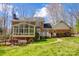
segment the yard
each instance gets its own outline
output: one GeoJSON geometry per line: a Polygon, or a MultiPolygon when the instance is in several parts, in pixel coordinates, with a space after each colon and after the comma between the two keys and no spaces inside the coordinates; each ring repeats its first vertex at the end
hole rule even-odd
{"type": "Polygon", "coordinates": [[[67,37],[63,38],[52,38],[47,40],[43,40],[38,42],[34,42],[25,46],[1,46],[0,49],[0,55],[3,56],[73,56],[71,55],[75,56],[79,56],[79,37],[67,37]]]}

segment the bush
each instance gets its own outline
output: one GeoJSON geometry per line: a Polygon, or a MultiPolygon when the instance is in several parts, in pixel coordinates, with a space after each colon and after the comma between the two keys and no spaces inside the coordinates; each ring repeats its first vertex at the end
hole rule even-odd
{"type": "Polygon", "coordinates": [[[39,37],[39,33],[36,32],[35,35],[34,41],[38,41],[39,37]]]}

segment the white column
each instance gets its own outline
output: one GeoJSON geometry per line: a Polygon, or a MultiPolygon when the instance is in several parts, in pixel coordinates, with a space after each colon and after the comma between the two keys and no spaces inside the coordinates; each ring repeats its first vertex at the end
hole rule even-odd
{"type": "Polygon", "coordinates": [[[12,27],[12,33],[14,36],[14,27],[12,27]]]}
{"type": "Polygon", "coordinates": [[[19,25],[17,29],[18,31],[18,33],[17,33],[19,36],[19,25]]]}
{"type": "Polygon", "coordinates": [[[35,34],[35,25],[34,27],[34,36],[35,34]]]}
{"type": "Polygon", "coordinates": [[[30,26],[28,26],[28,35],[30,35],[30,26]]]}

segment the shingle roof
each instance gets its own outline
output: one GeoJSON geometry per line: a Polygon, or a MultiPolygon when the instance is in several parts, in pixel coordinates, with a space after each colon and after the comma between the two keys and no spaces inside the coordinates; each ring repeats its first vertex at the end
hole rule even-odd
{"type": "MultiPolygon", "coordinates": [[[[19,21],[34,21],[38,22],[43,21],[44,23],[44,19],[41,17],[34,17],[30,18],[23,17],[19,18],[18,22],[19,21]]],[[[17,19],[12,20],[15,21],[13,20],[17,21],[17,19]]]]}
{"type": "Polygon", "coordinates": [[[67,23],[62,20],[60,21],[55,25],[54,25],[53,29],[66,29],[71,28],[67,23]]]}

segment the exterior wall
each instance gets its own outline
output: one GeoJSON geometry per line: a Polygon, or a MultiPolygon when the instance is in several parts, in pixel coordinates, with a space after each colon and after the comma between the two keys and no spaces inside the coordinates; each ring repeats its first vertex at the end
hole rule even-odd
{"type": "Polygon", "coordinates": [[[60,29],[58,30],[54,30],[55,33],[60,33],[71,32],[71,30],[60,29]]]}
{"type": "Polygon", "coordinates": [[[60,29],[62,30],[54,30],[53,35],[55,37],[64,37],[65,36],[66,37],[71,36],[71,30],[64,30],[60,29]]]}
{"type": "Polygon", "coordinates": [[[55,30],[69,30],[70,29],[69,26],[68,27],[65,23],[61,22],[63,23],[60,23],[54,26],[56,27],[52,28],[55,30]]]}
{"type": "Polygon", "coordinates": [[[43,28],[43,31],[40,30],[42,29],[37,30],[37,31],[41,37],[51,37],[51,33],[50,31],[49,33],[50,29],[43,28]]]}
{"type": "Polygon", "coordinates": [[[71,29],[67,24],[62,21],[62,22],[59,23],[54,26],[52,31],[54,36],[71,36],[71,29]]]}

